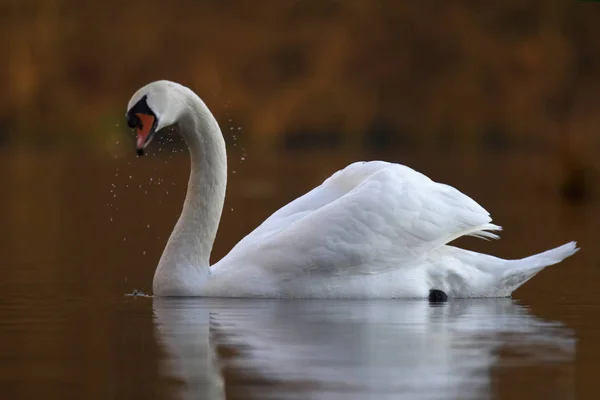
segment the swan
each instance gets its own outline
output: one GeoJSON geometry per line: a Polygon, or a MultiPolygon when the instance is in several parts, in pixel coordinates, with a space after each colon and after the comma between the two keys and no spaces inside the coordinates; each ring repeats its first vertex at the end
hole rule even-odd
{"type": "Polygon", "coordinates": [[[161,80],[147,84],[134,93],[128,104],[126,115],[128,126],[136,131],[136,150],[141,157],[157,132],[169,127],[177,130],[189,148],[191,168],[183,209],[162,253],[153,278],[153,294],[157,296],[372,299],[377,298],[425,298],[442,301],[453,298],[506,297],[545,267],[558,263],[578,250],[575,241],[523,259],[508,260],[451,246],[450,242],[462,236],[496,239],[500,226],[492,224],[490,214],[476,202],[453,187],[436,182],[407,166],[382,161],[356,162],[335,173],[320,185],[278,210],[238,243],[218,262],[210,267],[209,259],[223,208],[227,178],[227,163],[225,142],[217,122],[205,104],[191,89],[171,81],[161,80]]]}

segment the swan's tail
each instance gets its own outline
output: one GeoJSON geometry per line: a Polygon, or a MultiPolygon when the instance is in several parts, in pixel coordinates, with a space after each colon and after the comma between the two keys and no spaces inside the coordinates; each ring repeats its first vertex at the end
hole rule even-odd
{"type": "Polygon", "coordinates": [[[434,287],[441,290],[445,289],[450,297],[508,297],[517,289],[546,267],[560,262],[577,252],[576,242],[571,242],[555,248],[526,258],[514,260],[508,260],[451,246],[447,246],[443,249],[444,253],[448,258],[442,258],[445,268],[441,268],[437,264],[430,272],[430,278],[434,287]]]}
{"type": "Polygon", "coordinates": [[[541,253],[518,260],[505,260],[505,264],[500,279],[500,286],[507,290],[508,295],[518,288],[534,276],[544,268],[548,266],[556,264],[562,261],[568,257],[574,254],[579,250],[576,246],[576,242],[572,241],[563,245],[541,253]]]}

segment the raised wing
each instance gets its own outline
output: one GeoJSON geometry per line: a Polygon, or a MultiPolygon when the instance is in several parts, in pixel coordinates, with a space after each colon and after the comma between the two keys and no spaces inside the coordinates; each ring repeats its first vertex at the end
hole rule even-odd
{"type": "Polygon", "coordinates": [[[391,164],[383,162],[359,162],[350,165],[329,177],[324,183],[279,209],[270,216],[260,225],[245,237],[232,249],[237,251],[249,245],[254,248],[258,243],[289,228],[294,223],[325,206],[334,202],[350,192],[361,182],[376,172],[391,164]]]}
{"type": "Polygon", "coordinates": [[[257,267],[267,269],[277,276],[292,277],[302,273],[338,275],[377,273],[402,267],[422,257],[431,250],[464,235],[496,238],[489,230],[500,230],[498,226],[491,224],[489,213],[474,201],[451,186],[440,184],[405,166],[378,161],[354,163],[335,174],[318,187],[279,210],[233,248],[223,261],[237,265],[252,264],[257,267]]]}

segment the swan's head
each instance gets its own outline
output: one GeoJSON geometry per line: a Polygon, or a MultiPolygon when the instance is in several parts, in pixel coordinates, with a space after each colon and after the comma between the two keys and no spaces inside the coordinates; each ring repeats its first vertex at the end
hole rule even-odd
{"type": "Polygon", "coordinates": [[[182,94],[185,88],[177,83],[162,80],[150,83],[141,88],[133,95],[128,104],[126,115],[127,121],[129,127],[136,130],[137,137],[136,142],[136,147],[138,155],[143,155],[145,149],[150,143],[157,132],[178,122],[184,98],[182,94]]]}

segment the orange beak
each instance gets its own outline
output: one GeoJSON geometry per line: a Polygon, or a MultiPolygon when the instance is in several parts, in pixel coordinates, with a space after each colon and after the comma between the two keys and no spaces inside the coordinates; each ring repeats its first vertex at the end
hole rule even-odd
{"type": "Polygon", "coordinates": [[[142,128],[136,128],[137,136],[137,140],[136,144],[138,150],[143,150],[144,146],[152,128],[154,123],[155,117],[147,114],[137,113],[136,115],[142,123],[142,128]]]}

